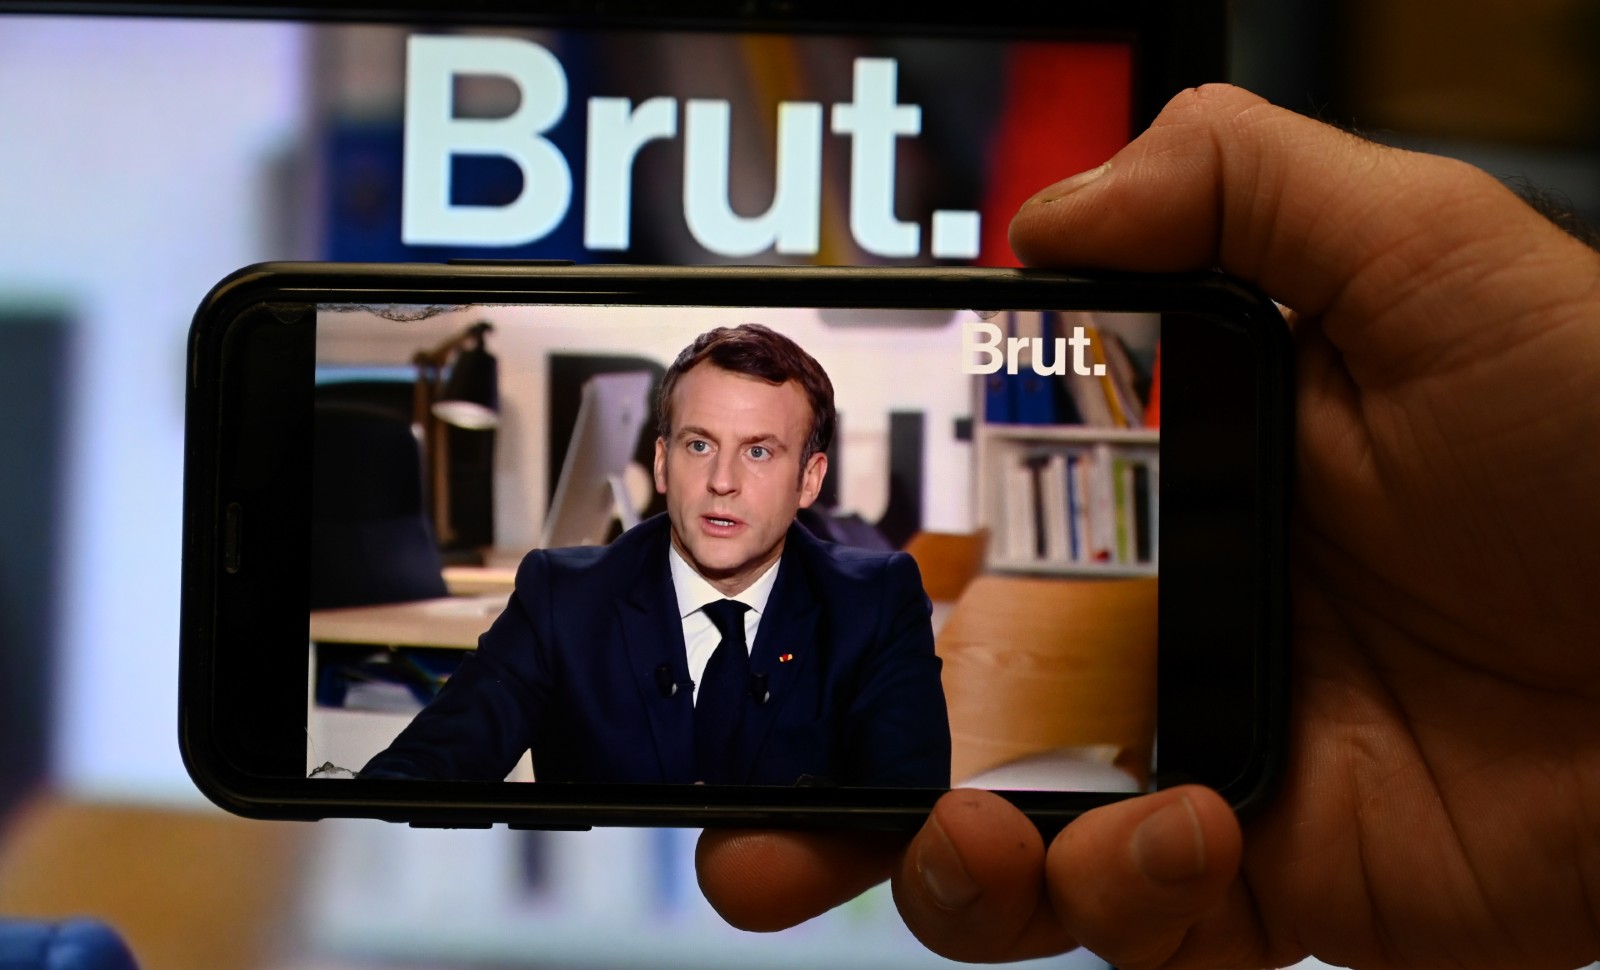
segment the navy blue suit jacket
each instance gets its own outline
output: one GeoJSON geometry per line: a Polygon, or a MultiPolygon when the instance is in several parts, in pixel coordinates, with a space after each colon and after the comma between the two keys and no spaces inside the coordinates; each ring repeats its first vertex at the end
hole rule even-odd
{"type": "MultiPolygon", "coordinates": [[[[541,782],[626,783],[689,783],[696,782],[693,705],[690,691],[662,689],[690,679],[668,559],[670,522],[660,514],[603,547],[536,550],[523,559],[509,605],[435,699],[362,773],[362,777],[497,780],[506,776],[525,749],[531,750],[535,776],[541,782]]],[[[728,768],[738,783],[761,785],[829,784],[948,788],[950,764],[949,723],[930,623],[930,605],[914,561],[905,553],[874,553],[821,542],[799,525],[790,526],[779,571],[751,651],[751,674],[765,675],[768,699],[747,698],[743,722],[728,768]]]]}

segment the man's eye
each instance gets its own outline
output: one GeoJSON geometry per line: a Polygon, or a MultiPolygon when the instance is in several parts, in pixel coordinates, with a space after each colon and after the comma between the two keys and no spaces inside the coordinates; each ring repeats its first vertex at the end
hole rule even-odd
{"type": "Polygon", "coordinates": [[[690,452],[700,454],[706,453],[710,447],[709,443],[703,440],[692,440],[687,443],[687,448],[690,452]]]}
{"type": "Polygon", "coordinates": [[[765,460],[770,457],[770,452],[765,446],[755,445],[750,448],[748,453],[752,459],[759,460],[765,460]]]}

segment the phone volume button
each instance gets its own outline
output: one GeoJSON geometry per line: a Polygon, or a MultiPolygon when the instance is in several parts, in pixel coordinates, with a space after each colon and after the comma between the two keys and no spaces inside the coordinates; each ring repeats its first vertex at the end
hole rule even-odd
{"type": "Polygon", "coordinates": [[[224,570],[230,575],[237,574],[240,567],[241,545],[241,524],[242,508],[237,502],[232,502],[226,507],[223,528],[223,545],[222,554],[224,570]]]}

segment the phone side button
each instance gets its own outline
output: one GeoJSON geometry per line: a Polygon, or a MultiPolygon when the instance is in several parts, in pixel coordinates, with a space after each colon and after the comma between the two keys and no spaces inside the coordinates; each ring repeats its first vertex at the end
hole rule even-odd
{"type": "Polygon", "coordinates": [[[408,823],[410,827],[417,828],[442,829],[487,829],[492,828],[493,823],[488,822],[476,823],[437,823],[412,821],[408,823]]]}
{"type": "Polygon", "coordinates": [[[572,259],[512,258],[471,257],[460,257],[445,259],[445,265],[456,266],[515,267],[569,267],[577,265],[572,259]]]}
{"type": "Polygon", "coordinates": [[[239,502],[230,502],[225,510],[223,533],[223,568],[227,574],[234,575],[239,572],[241,552],[241,524],[242,510],[239,502]]]}
{"type": "Polygon", "coordinates": [[[569,831],[578,832],[591,831],[593,826],[574,824],[570,825],[548,824],[508,823],[508,828],[512,830],[529,831],[569,831]]]}

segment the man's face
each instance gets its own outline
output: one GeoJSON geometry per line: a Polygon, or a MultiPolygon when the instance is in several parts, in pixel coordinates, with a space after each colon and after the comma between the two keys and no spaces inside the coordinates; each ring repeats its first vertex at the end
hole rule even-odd
{"type": "Polygon", "coordinates": [[[695,570],[726,595],[739,593],[781,555],[786,532],[798,510],[813,504],[826,472],[826,455],[814,454],[801,472],[801,454],[811,426],[811,409],[804,391],[795,380],[775,386],[759,378],[742,375],[702,362],[680,376],[672,397],[672,439],[657,439],[654,466],[655,488],[665,496],[674,545],[695,570]]]}

